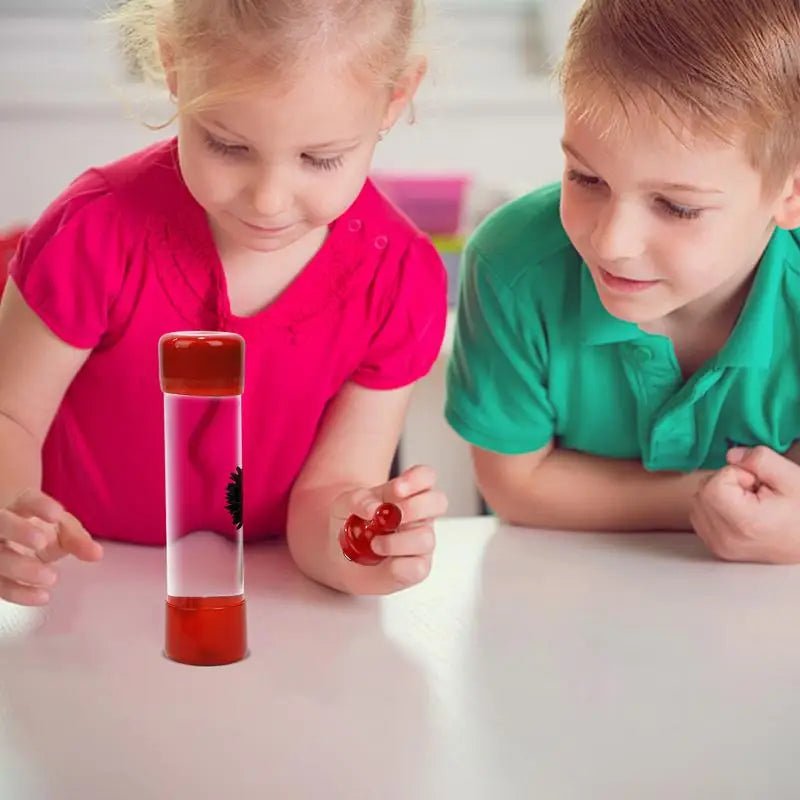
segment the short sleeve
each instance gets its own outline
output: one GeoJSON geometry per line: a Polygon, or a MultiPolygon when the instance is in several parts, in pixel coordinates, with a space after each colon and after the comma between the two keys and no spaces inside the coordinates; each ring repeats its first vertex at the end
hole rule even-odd
{"type": "Polygon", "coordinates": [[[46,210],[42,216],[24,235],[9,267],[9,274],[29,306],[60,339],[79,348],[95,348],[108,328],[110,309],[120,288],[126,260],[120,230],[120,215],[114,197],[100,173],[90,171],[81,176],[46,210]]]}
{"type": "Polygon", "coordinates": [[[470,244],[465,251],[453,351],[447,367],[447,392],[445,415],[452,428],[468,442],[484,449],[506,454],[518,454],[535,451],[546,445],[554,435],[555,411],[548,395],[547,382],[548,352],[542,321],[535,307],[523,306],[510,286],[494,281],[490,264],[470,244]]]}
{"type": "Polygon", "coordinates": [[[380,301],[380,312],[376,319],[374,333],[364,359],[351,377],[355,382],[368,388],[379,389],[399,388],[414,382],[428,373],[439,354],[444,336],[447,312],[447,275],[441,258],[431,243],[421,236],[411,241],[395,270],[391,285],[387,286],[380,301]]]}

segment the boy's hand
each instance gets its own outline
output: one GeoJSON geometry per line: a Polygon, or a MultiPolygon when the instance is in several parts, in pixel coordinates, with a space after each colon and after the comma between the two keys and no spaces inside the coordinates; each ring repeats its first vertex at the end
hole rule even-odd
{"type": "Polygon", "coordinates": [[[67,512],[57,501],[37,490],[27,490],[18,496],[14,503],[0,511],[0,598],[22,605],[43,605],[49,602],[51,589],[57,580],[57,572],[50,563],[68,554],[85,561],[98,561],[102,556],[102,548],[90,535],[76,518],[67,512]]]}
{"type": "Polygon", "coordinates": [[[332,552],[340,570],[341,582],[346,591],[356,594],[387,594],[417,584],[426,578],[430,571],[435,542],[433,520],[447,512],[447,499],[443,492],[436,488],[436,474],[430,467],[416,466],[408,469],[395,479],[374,488],[345,492],[334,501],[331,516],[332,552]],[[402,522],[397,532],[373,537],[371,544],[373,553],[386,559],[375,566],[361,566],[347,560],[338,543],[338,536],[344,522],[352,513],[369,520],[379,505],[385,502],[393,503],[401,509],[402,522]]]}
{"type": "Polygon", "coordinates": [[[800,563],[800,467],[767,447],[757,447],[751,450],[736,448],[728,453],[728,466],[715,473],[702,485],[693,502],[691,520],[697,534],[717,557],[726,560],[781,564],[800,563]]]}

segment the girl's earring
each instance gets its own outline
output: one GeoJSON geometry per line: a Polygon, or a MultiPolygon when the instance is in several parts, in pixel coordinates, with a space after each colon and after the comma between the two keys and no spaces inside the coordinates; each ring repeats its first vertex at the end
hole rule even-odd
{"type": "Polygon", "coordinates": [[[381,129],[378,133],[378,140],[379,142],[383,141],[385,137],[388,133],[390,129],[388,128],[383,128],[385,129],[381,129]]]}

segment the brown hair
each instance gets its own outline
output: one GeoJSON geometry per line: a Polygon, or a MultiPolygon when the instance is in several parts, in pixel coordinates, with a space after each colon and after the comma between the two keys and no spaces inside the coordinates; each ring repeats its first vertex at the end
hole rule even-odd
{"type": "Polygon", "coordinates": [[[585,0],[571,25],[566,51],[558,72],[567,111],[585,117],[610,119],[608,104],[627,113],[641,104],[664,120],[679,120],[697,134],[709,134],[729,143],[743,141],[752,164],[763,174],[766,186],[777,187],[800,162],[800,3],[793,0],[636,0],[585,0]]]}
{"type": "Polygon", "coordinates": [[[331,60],[333,67],[343,66],[381,85],[390,86],[409,67],[418,14],[416,0],[127,0],[108,17],[120,27],[124,52],[130,64],[146,79],[163,83],[162,49],[168,52],[174,71],[193,81],[219,67],[224,74],[223,85],[192,101],[193,106],[206,103],[213,97],[231,93],[265,78],[279,80],[302,68],[303,59],[317,53],[331,60]]]}

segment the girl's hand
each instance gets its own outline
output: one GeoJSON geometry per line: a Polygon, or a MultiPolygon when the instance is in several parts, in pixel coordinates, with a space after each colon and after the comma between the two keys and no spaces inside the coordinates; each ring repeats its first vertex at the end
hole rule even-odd
{"type": "Polygon", "coordinates": [[[75,517],[67,512],[56,500],[37,490],[26,490],[9,507],[0,510],[0,598],[18,604],[35,606],[48,604],[50,592],[57,580],[57,572],[52,562],[68,554],[89,562],[102,559],[102,548],[75,517]]]}
{"type": "Polygon", "coordinates": [[[335,500],[331,514],[332,556],[339,561],[341,584],[352,594],[388,594],[421,582],[430,572],[435,543],[433,521],[447,511],[447,499],[443,492],[436,488],[436,474],[431,467],[415,465],[391,481],[376,487],[345,492],[335,500]],[[347,560],[338,542],[339,532],[351,513],[368,520],[382,503],[392,503],[398,506],[402,515],[401,525],[396,532],[375,536],[371,542],[372,552],[385,559],[375,566],[362,566],[347,560]]]}

